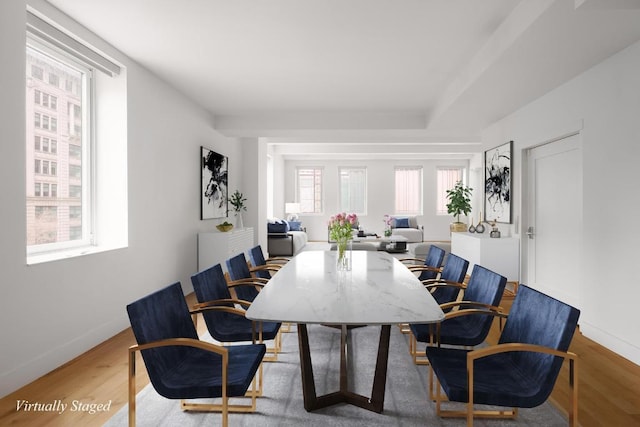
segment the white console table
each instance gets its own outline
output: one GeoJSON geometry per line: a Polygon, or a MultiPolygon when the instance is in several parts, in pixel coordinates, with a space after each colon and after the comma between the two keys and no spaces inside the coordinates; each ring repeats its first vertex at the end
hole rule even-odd
{"type": "Polygon", "coordinates": [[[230,258],[240,253],[246,253],[250,248],[254,246],[254,237],[253,228],[242,228],[244,229],[233,230],[226,232],[219,232],[215,231],[198,233],[198,270],[200,271],[219,263],[226,270],[225,261],[230,258]]]}
{"type": "Polygon", "coordinates": [[[488,232],[480,234],[476,233],[458,232],[453,232],[451,239],[451,252],[469,261],[469,274],[471,274],[474,265],[478,264],[506,277],[508,281],[519,282],[519,239],[515,237],[490,238],[488,232]]]}

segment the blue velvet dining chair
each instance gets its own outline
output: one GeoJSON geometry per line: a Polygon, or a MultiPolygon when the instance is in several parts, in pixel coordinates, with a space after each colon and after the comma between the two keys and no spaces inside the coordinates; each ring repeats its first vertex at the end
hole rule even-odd
{"type": "MultiPolygon", "coordinates": [[[[419,274],[418,279],[422,281],[425,280],[436,279],[442,270],[442,266],[446,252],[445,250],[435,245],[430,245],[427,255],[422,265],[412,264],[414,265],[406,265],[412,271],[419,274]]],[[[403,258],[399,260],[405,264],[420,261],[418,258],[403,258]]]]}
{"type": "Polygon", "coordinates": [[[135,377],[136,373],[136,352],[140,350],[152,386],[162,396],[169,399],[180,399],[182,410],[207,411],[222,412],[222,426],[228,426],[228,412],[253,412],[256,408],[256,396],[251,396],[251,405],[229,405],[229,397],[243,397],[251,385],[255,386],[255,377],[265,353],[265,346],[261,344],[252,344],[224,347],[199,340],[180,283],[177,282],[127,305],[127,311],[137,343],[129,348],[129,425],[135,425],[136,397],[135,377]],[[221,403],[210,404],[187,402],[186,399],[199,399],[202,398],[221,398],[221,403]]]}
{"type": "MultiPolygon", "coordinates": [[[[237,298],[245,301],[252,302],[258,294],[261,288],[265,286],[269,280],[264,278],[256,277],[251,272],[245,256],[242,252],[226,261],[229,278],[227,285],[235,294],[237,298]]],[[[268,352],[274,354],[275,358],[281,350],[281,330],[280,328],[274,342],[274,346],[267,349],[268,352]]]]}
{"type": "Polygon", "coordinates": [[[578,426],[578,383],[577,366],[578,356],[568,350],[579,319],[580,311],[573,307],[527,286],[520,285],[497,345],[473,350],[428,346],[426,352],[431,366],[430,383],[436,376],[436,411],[438,415],[466,417],[468,427],[472,427],[474,415],[501,418],[517,418],[518,408],[532,408],[540,405],[547,400],[553,388],[565,359],[569,359],[569,381],[571,392],[571,403],[568,415],[570,426],[578,426]],[[447,400],[455,402],[467,402],[466,411],[442,410],[442,402],[447,400]],[[511,410],[483,411],[474,410],[474,404],[483,404],[511,408],[511,410]],[[446,396],[441,396],[441,387],[446,396]]]}
{"type": "Polygon", "coordinates": [[[289,259],[282,257],[269,258],[265,259],[264,254],[260,245],[252,247],[248,252],[249,260],[252,266],[248,269],[257,277],[266,279],[270,279],[272,275],[276,273],[289,259]]]}
{"type": "Polygon", "coordinates": [[[233,289],[237,297],[240,299],[251,302],[254,300],[262,286],[266,285],[269,279],[256,277],[251,272],[244,253],[240,253],[226,260],[226,264],[229,277],[228,285],[233,289]],[[252,284],[252,283],[256,285],[253,287],[244,285],[248,284],[252,284]]]}
{"type": "MultiPolygon", "coordinates": [[[[445,250],[434,245],[430,245],[427,255],[423,261],[418,258],[402,258],[398,260],[406,265],[409,270],[417,274],[418,274],[418,279],[422,281],[436,279],[442,271],[442,264],[446,253],[445,250]],[[421,262],[421,265],[411,263],[421,262]]],[[[406,334],[410,333],[409,324],[400,324],[399,326],[401,331],[406,334]]]]}
{"type": "MultiPolygon", "coordinates": [[[[434,326],[429,324],[411,324],[410,348],[416,349],[418,342],[437,344],[443,344],[472,347],[481,344],[487,338],[495,316],[500,317],[502,310],[499,306],[506,284],[506,278],[479,265],[475,265],[469,281],[464,290],[464,297],[460,300],[446,303],[439,305],[445,312],[445,317],[443,321],[434,326]]],[[[418,359],[418,357],[427,355],[416,351],[414,353],[414,361],[418,364],[425,364],[429,362],[425,359],[418,359]]],[[[450,285],[457,288],[459,284],[450,285]]]]}
{"type": "Polygon", "coordinates": [[[467,260],[451,252],[447,257],[446,261],[438,278],[426,279],[421,281],[431,293],[438,304],[443,304],[456,300],[459,294],[465,287],[464,283],[469,264],[467,260]]]}
{"type": "MultiPolygon", "coordinates": [[[[191,280],[198,303],[192,307],[192,314],[201,313],[211,337],[221,343],[252,342],[261,342],[278,339],[281,323],[269,322],[255,322],[245,317],[245,309],[249,306],[250,302],[232,298],[221,265],[217,264],[191,276],[191,280]]],[[[264,357],[265,361],[277,361],[277,356],[270,358],[264,357]]],[[[255,286],[253,283],[244,286],[255,286]]]]}

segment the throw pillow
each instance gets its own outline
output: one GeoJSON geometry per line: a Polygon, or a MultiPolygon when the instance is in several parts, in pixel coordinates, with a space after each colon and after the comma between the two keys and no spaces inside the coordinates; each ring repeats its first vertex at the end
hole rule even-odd
{"type": "Polygon", "coordinates": [[[288,222],[289,226],[289,230],[292,231],[302,231],[301,222],[299,221],[290,221],[288,222]]]}
{"type": "Polygon", "coordinates": [[[396,218],[395,221],[395,228],[409,228],[409,218],[396,218]]]}

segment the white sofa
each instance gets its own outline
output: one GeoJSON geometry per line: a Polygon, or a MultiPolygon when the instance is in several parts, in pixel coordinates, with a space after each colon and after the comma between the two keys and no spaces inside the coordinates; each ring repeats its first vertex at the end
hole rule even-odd
{"type": "Polygon", "coordinates": [[[408,243],[413,243],[422,242],[424,236],[423,231],[423,227],[418,225],[416,216],[399,216],[391,216],[391,224],[392,234],[402,236],[406,238],[408,243]]]}

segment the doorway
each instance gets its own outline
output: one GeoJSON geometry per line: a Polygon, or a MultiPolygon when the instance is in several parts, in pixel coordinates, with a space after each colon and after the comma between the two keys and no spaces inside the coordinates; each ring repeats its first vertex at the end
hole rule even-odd
{"type": "Polygon", "coordinates": [[[525,151],[526,171],[526,193],[524,199],[526,214],[523,233],[526,267],[522,282],[528,285],[576,307],[580,307],[580,266],[582,242],[581,236],[583,216],[582,165],[581,141],[579,132],[530,149],[525,151]]]}

